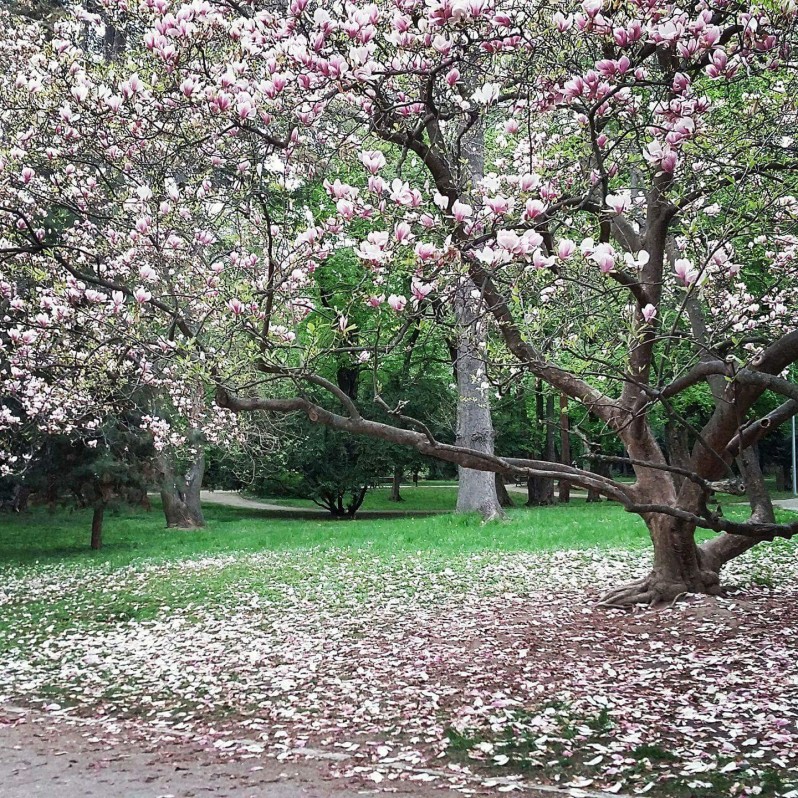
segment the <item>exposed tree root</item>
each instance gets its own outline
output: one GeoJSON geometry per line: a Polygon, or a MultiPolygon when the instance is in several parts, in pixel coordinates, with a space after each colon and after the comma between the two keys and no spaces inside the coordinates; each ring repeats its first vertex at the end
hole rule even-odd
{"type": "Polygon", "coordinates": [[[639,605],[672,607],[683,596],[689,594],[718,595],[722,593],[718,574],[712,571],[701,571],[689,582],[671,579],[653,570],[647,577],[613,589],[603,596],[597,604],[602,607],[627,609],[639,605]]]}

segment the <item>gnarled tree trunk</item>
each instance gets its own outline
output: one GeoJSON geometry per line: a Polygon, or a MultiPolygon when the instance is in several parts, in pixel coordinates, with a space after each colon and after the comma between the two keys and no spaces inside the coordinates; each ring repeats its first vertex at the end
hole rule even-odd
{"type": "Polygon", "coordinates": [[[186,475],[177,474],[171,461],[165,456],[158,458],[161,471],[161,487],[160,492],[167,528],[193,529],[204,527],[205,521],[201,506],[200,496],[205,467],[204,451],[199,449],[186,475]]]}
{"type": "MultiPolygon", "coordinates": [[[[654,548],[654,561],[652,570],[646,577],[611,591],[602,598],[601,603],[608,606],[628,606],[641,603],[655,605],[664,602],[672,602],[682,594],[691,593],[718,595],[721,591],[718,566],[695,544],[695,524],[665,513],[652,512],[643,514],[654,548]]],[[[678,508],[698,515],[705,506],[706,490],[694,482],[685,480],[678,491],[672,473],[656,468],[636,467],[637,480],[637,502],[644,505],[659,505],[678,508]]],[[[665,466],[665,458],[649,426],[640,425],[635,438],[627,447],[630,455],[635,460],[665,466]]]]}
{"type": "Polygon", "coordinates": [[[718,595],[721,591],[718,571],[694,542],[695,525],[669,515],[656,513],[647,515],[645,519],[654,548],[654,563],[651,572],[641,580],[620,587],[604,596],[601,603],[607,606],[628,606],[640,603],[654,605],[664,602],[671,602],[686,593],[695,593],[718,595]]]}

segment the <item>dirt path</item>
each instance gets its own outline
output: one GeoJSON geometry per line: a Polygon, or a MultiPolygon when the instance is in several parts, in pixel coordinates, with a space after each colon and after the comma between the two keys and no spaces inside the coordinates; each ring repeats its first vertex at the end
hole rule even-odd
{"type": "Polygon", "coordinates": [[[239,798],[267,796],[273,798],[325,798],[344,795],[343,785],[325,781],[318,769],[310,765],[282,764],[272,759],[243,762],[223,761],[195,743],[175,742],[141,745],[107,737],[100,732],[71,729],[59,724],[28,721],[0,724],[0,790],[5,798],[32,798],[56,796],[60,798],[191,798],[202,796],[239,798]]]}
{"type": "MultiPolygon", "coordinates": [[[[355,795],[389,794],[414,798],[461,798],[463,790],[455,791],[438,782],[435,786],[411,780],[422,772],[405,771],[379,785],[362,777],[350,778],[335,777],[329,770],[346,764],[311,759],[282,762],[260,755],[241,760],[227,758],[197,741],[166,737],[155,742],[132,739],[120,730],[112,735],[96,726],[72,727],[63,720],[0,706],[0,794],[4,798],[348,798],[355,795]]],[[[525,798],[549,798],[569,795],[568,791],[547,786],[523,789],[525,798]]],[[[466,790],[469,795],[485,796],[500,794],[495,787],[475,785],[466,790]]],[[[597,793],[583,792],[590,798],[600,798],[597,793]]]]}

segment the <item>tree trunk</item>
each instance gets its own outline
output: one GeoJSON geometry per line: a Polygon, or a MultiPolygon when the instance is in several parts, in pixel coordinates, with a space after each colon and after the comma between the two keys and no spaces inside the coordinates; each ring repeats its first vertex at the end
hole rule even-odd
{"type": "MultiPolygon", "coordinates": [[[[611,470],[606,463],[600,460],[590,463],[590,470],[599,475],[607,477],[611,477],[611,470]]],[[[600,492],[594,488],[588,488],[587,495],[587,503],[595,503],[603,501],[603,498],[600,492]]]]}
{"type": "MultiPolygon", "coordinates": [[[[668,419],[665,425],[665,440],[669,465],[685,468],[689,468],[690,460],[690,453],[688,431],[683,425],[676,423],[674,419],[668,419]]],[[[686,477],[674,473],[672,477],[678,491],[681,487],[686,477]]]]}
{"type": "Polygon", "coordinates": [[[645,578],[613,590],[602,598],[601,605],[622,607],[641,603],[651,605],[674,601],[683,594],[692,593],[719,595],[721,591],[718,571],[712,567],[694,541],[695,525],[663,514],[649,514],[646,521],[654,547],[654,565],[652,570],[645,578]]]}
{"type": "Polygon", "coordinates": [[[173,465],[166,456],[159,457],[159,463],[162,475],[160,492],[167,528],[194,529],[206,526],[201,506],[201,490],[205,467],[204,451],[199,449],[185,477],[176,475],[173,465]]]}
{"type": "Polygon", "coordinates": [[[527,498],[526,506],[547,506],[556,504],[554,492],[554,483],[552,479],[540,477],[529,477],[527,480],[527,498]]]}
{"type": "MultiPolygon", "coordinates": [[[[660,513],[649,513],[642,516],[648,528],[654,549],[654,562],[652,571],[644,578],[611,591],[601,599],[604,606],[630,606],[641,603],[654,605],[665,602],[671,603],[683,594],[690,593],[717,595],[721,593],[719,571],[695,542],[695,524],[660,513]]],[[[679,508],[697,515],[704,511],[707,495],[703,488],[687,480],[678,492],[671,474],[657,468],[635,467],[637,492],[636,498],[641,504],[664,505],[679,508]]],[[[665,465],[665,459],[649,425],[640,425],[636,430],[635,438],[627,440],[628,455],[636,460],[665,465]]]]}
{"type": "MultiPolygon", "coordinates": [[[[494,435],[488,391],[485,385],[485,365],[479,345],[485,341],[485,332],[480,313],[480,302],[470,297],[470,284],[463,281],[456,291],[455,308],[458,325],[458,340],[456,369],[458,392],[456,445],[492,454],[494,449],[494,435]]],[[[496,491],[495,478],[491,472],[458,467],[459,479],[456,513],[479,512],[486,521],[504,516],[496,491]]]]}
{"type": "Polygon", "coordinates": [[[602,497],[598,490],[592,488],[588,488],[587,495],[586,503],[598,503],[602,501],[602,497]]]}
{"type": "Polygon", "coordinates": [[[402,466],[397,466],[394,468],[391,491],[390,501],[397,502],[405,501],[400,494],[401,483],[403,476],[403,470],[402,466]]]}
{"type": "MultiPolygon", "coordinates": [[[[762,523],[775,523],[775,513],[769,492],[765,484],[756,449],[748,446],[737,459],[745,484],[750,507],[752,520],[762,523]]],[[[723,565],[757,545],[758,541],[754,538],[724,533],[704,543],[700,548],[703,566],[719,573],[723,565]]]]}
{"type": "MultiPolygon", "coordinates": [[[[554,433],[554,395],[550,393],[544,397],[542,381],[538,380],[536,394],[536,416],[538,423],[544,425],[545,433],[545,440],[543,448],[540,454],[540,459],[552,462],[557,460],[554,433]]],[[[534,476],[527,479],[527,491],[528,495],[527,506],[542,506],[556,503],[554,492],[554,482],[551,478],[534,476]]]]}
{"type": "Polygon", "coordinates": [[[368,486],[364,486],[356,493],[351,494],[350,499],[346,509],[347,515],[351,518],[353,518],[362,505],[368,489],[368,486]]]}
{"type": "Polygon", "coordinates": [[[780,463],[775,466],[775,485],[777,491],[788,491],[788,479],[787,468],[782,464],[780,463]]]}
{"type": "Polygon", "coordinates": [[[753,447],[748,447],[739,455],[738,462],[742,476],[744,480],[753,520],[762,523],[775,523],[775,512],[769,492],[766,486],[761,468],[757,450],[753,447]]]}
{"type": "Polygon", "coordinates": [[[91,549],[96,550],[100,550],[102,546],[102,541],[103,525],[105,506],[105,502],[99,502],[94,505],[91,528],[91,549]]]}
{"type": "Polygon", "coordinates": [[[507,490],[503,477],[499,474],[495,472],[495,485],[497,497],[502,508],[506,508],[514,506],[514,504],[507,490]]]}
{"type": "MultiPolygon", "coordinates": [[[[475,285],[465,276],[456,288],[454,298],[454,309],[457,325],[456,379],[458,390],[456,444],[490,454],[494,451],[494,435],[489,396],[486,386],[486,365],[482,352],[487,340],[487,332],[483,315],[485,311],[481,299],[471,296],[475,285]]],[[[489,472],[458,467],[459,481],[456,512],[479,512],[485,520],[505,517],[496,493],[496,484],[493,475],[489,472]]],[[[458,180],[467,195],[484,175],[485,147],[484,122],[480,116],[470,119],[461,132],[462,151],[464,158],[461,173],[458,168],[458,180]]],[[[464,84],[475,88],[482,83],[482,78],[468,70],[464,77],[464,84]]]]}
{"type": "MultiPolygon", "coordinates": [[[[568,399],[563,393],[560,398],[560,420],[561,442],[561,462],[565,465],[571,465],[570,440],[568,409],[568,399]]],[[[570,501],[570,483],[564,480],[560,480],[559,485],[559,503],[567,503],[570,501]]]]}
{"type": "Polygon", "coordinates": [[[15,512],[25,512],[28,508],[28,501],[31,491],[27,486],[16,484],[11,502],[11,509],[15,512]]]}

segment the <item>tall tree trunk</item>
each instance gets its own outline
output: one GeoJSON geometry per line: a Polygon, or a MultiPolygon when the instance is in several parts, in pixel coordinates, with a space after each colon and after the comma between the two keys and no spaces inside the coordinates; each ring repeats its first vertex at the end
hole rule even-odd
{"type": "Polygon", "coordinates": [[[103,523],[105,508],[105,501],[99,501],[94,506],[91,527],[91,549],[96,550],[100,550],[102,546],[103,523]]]}
{"type": "MultiPolygon", "coordinates": [[[[455,309],[458,325],[458,339],[456,371],[458,391],[456,445],[491,454],[494,450],[494,434],[489,397],[485,384],[485,363],[478,345],[485,340],[483,321],[480,317],[480,303],[470,296],[470,285],[463,281],[456,292],[455,309]]],[[[458,467],[459,481],[456,509],[458,513],[479,512],[485,520],[501,518],[504,514],[497,496],[495,478],[491,472],[458,467]]]]}
{"type": "MultiPolygon", "coordinates": [[[[483,316],[484,309],[482,301],[472,296],[474,285],[469,279],[463,277],[455,291],[454,308],[457,325],[457,345],[456,378],[458,389],[457,418],[457,445],[492,454],[494,450],[494,434],[488,390],[484,386],[486,379],[486,364],[482,354],[487,337],[483,316]]],[[[486,521],[504,516],[496,491],[495,480],[492,473],[459,467],[459,482],[456,512],[479,512],[486,521]]],[[[481,117],[476,116],[462,130],[463,173],[457,175],[467,195],[483,177],[485,152],[484,125],[481,117]]],[[[483,79],[469,72],[464,77],[464,83],[476,85],[483,79]]]]}
{"type": "Polygon", "coordinates": [[[205,521],[201,506],[201,490],[205,467],[205,457],[203,449],[199,449],[185,477],[176,473],[173,465],[167,456],[160,456],[159,461],[161,472],[161,487],[160,492],[167,528],[193,529],[204,527],[205,521]]]}
{"type": "MultiPolygon", "coordinates": [[[[543,424],[545,431],[545,440],[540,459],[550,462],[555,462],[557,458],[555,445],[554,422],[554,395],[550,393],[544,397],[542,381],[537,382],[536,403],[536,416],[539,424],[543,424]]],[[[554,488],[554,482],[551,478],[534,476],[528,478],[527,485],[528,497],[527,506],[536,506],[551,505],[555,503],[554,488]]]]}
{"type": "Polygon", "coordinates": [[[395,466],[393,474],[390,501],[397,502],[405,501],[400,494],[401,483],[403,476],[403,466],[395,466]]]}
{"type": "MultiPolygon", "coordinates": [[[[568,402],[567,397],[563,394],[560,398],[560,421],[561,443],[561,460],[562,464],[571,466],[570,441],[570,436],[568,410],[568,402]]],[[[559,503],[567,503],[570,501],[570,483],[564,480],[560,480],[559,485],[559,503]]]]}

